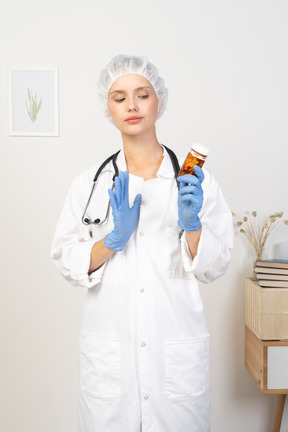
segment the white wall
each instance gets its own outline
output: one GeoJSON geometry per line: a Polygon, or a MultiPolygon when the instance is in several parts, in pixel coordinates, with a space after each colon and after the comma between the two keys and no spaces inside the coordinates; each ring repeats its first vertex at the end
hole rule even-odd
{"type": "MultiPolygon", "coordinates": [[[[184,156],[193,140],[211,147],[211,152],[207,166],[214,172],[233,211],[258,210],[263,216],[283,209],[288,217],[287,190],[288,86],[287,37],[288,2],[284,0],[201,1],[189,0],[130,1],[64,0],[35,1],[10,0],[0,12],[0,49],[1,235],[1,343],[0,430],[7,432],[76,432],[77,380],[77,345],[85,295],[85,290],[72,287],[60,277],[49,257],[51,239],[67,189],[76,174],[119,148],[120,140],[116,131],[104,118],[98,101],[96,84],[100,70],[113,55],[120,53],[143,54],[157,64],[170,92],[167,112],[158,124],[159,140],[184,156]],[[21,138],[8,136],[6,66],[58,66],[60,75],[60,138],[21,138]]],[[[211,336],[212,400],[212,432],[267,432],[271,430],[276,397],[261,395],[245,368],[244,333],[244,280],[252,272],[251,248],[237,235],[230,266],[225,276],[202,289],[211,336]]],[[[287,227],[281,226],[271,237],[266,252],[272,258],[274,243],[288,239],[287,227]]]]}

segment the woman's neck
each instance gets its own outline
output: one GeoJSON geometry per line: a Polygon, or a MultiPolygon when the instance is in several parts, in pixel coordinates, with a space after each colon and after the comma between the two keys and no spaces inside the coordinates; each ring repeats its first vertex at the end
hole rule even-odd
{"type": "Polygon", "coordinates": [[[163,148],[158,142],[156,133],[146,137],[134,136],[123,137],[123,146],[128,172],[137,176],[143,177],[145,181],[154,178],[155,178],[163,159],[163,148]]]}

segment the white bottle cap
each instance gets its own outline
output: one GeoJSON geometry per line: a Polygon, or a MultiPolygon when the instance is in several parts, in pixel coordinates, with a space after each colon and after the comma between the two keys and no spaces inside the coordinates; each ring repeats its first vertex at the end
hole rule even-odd
{"type": "Polygon", "coordinates": [[[207,156],[210,150],[206,147],[198,143],[193,143],[191,150],[192,149],[196,151],[196,152],[201,154],[205,156],[207,156]]]}

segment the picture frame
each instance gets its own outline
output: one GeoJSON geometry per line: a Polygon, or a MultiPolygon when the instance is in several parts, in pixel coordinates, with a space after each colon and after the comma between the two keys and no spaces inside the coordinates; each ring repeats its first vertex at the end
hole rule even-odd
{"type": "Polygon", "coordinates": [[[59,136],[58,78],[58,68],[50,68],[8,67],[8,99],[9,121],[9,136],[59,136]]]}

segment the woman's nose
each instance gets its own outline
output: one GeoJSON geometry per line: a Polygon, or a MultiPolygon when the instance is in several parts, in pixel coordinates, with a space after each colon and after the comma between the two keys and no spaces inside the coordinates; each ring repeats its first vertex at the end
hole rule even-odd
{"type": "Polygon", "coordinates": [[[137,111],[137,106],[134,100],[129,100],[128,103],[128,110],[129,112],[136,111],[137,111]]]}

